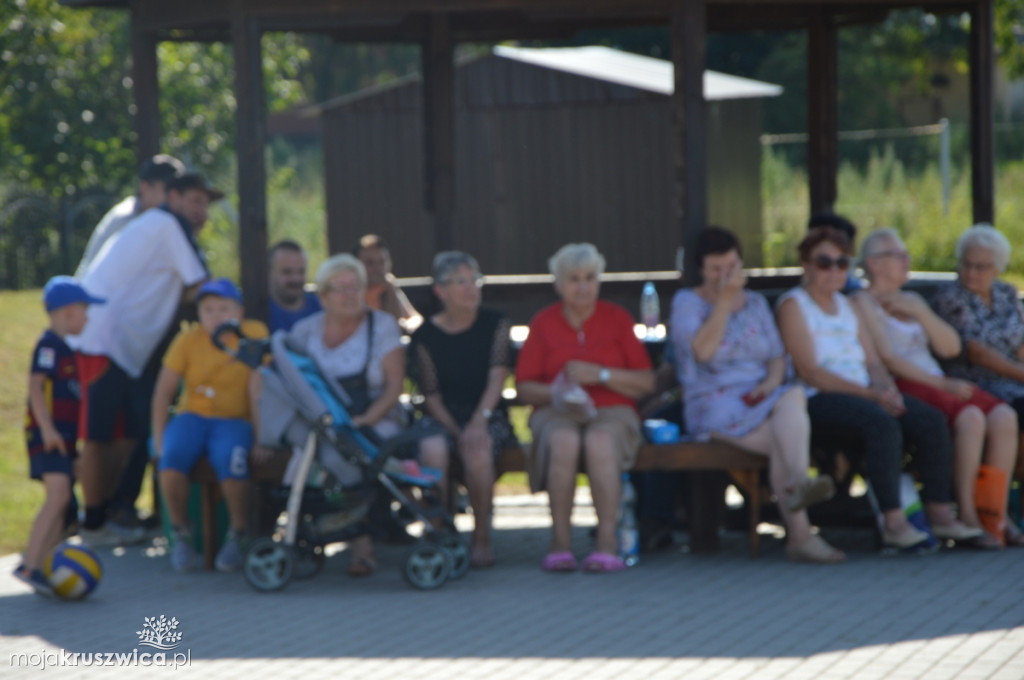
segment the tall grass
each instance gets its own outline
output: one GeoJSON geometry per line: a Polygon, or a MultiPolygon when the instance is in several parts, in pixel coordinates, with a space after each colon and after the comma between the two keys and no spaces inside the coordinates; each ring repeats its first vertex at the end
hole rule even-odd
{"type": "MultiPolygon", "coordinates": [[[[872,153],[863,169],[846,162],[839,168],[837,212],[850,217],[863,235],[876,228],[888,225],[901,233],[912,256],[914,269],[926,271],[951,271],[955,268],[954,246],[959,236],[972,222],[969,167],[952,171],[948,213],[943,208],[941,175],[937,163],[930,163],[917,172],[909,170],[890,145],[872,153]]],[[[767,148],[763,156],[762,173],[762,191],[764,207],[764,253],[766,266],[791,266],[797,264],[796,246],[805,233],[809,202],[806,170],[789,165],[782,155],[767,148]]],[[[1024,161],[1013,161],[998,165],[996,173],[996,223],[1014,245],[1024,243],[1024,203],[1018,193],[1024,179],[1024,161]]],[[[1024,248],[1015,248],[1007,271],[1014,280],[1024,274],[1024,248]]]]}
{"type": "MultiPolygon", "coordinates": [[[[268,224],[268,246],[284,238],[295,240],[305,248],[309,256],[309,271],[313,273],[327,255],[326,214],[322,173],[322,159],[318,149],[297,150],[289,146],[275,145],[268,152],[267,212],[268,224]]],[[[238,217],[231,205],[238,205],[238,197],[231,192],[226,201],[210,210],[210,220],[199,236],[199,241],[208,257],[211,270],[214,275],[228,277],[236,281],[240,278],[238,217]]],[[[237,185],[233,170],[222,178],[218,178],[218,187],[233,187],[237,185]]]]}

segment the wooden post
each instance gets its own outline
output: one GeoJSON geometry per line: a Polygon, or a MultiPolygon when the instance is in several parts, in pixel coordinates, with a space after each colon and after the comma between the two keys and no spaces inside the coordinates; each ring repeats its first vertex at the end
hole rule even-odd
{"type": "Polygon", "coordinates": [[[970,104],[971,126],[972,192],[973,218],[975,223],[994,223],[994,119],[993,90],[995,53],[994,48],[994,33],[993,0],[978,0],[971,12],[970,50],[970,104]]]}
{"type": "Polygon", "coordinates": [[[837,29],[831,15],[817,8],[811,16],[808,40],[808,140],[807,159],[811,214],[833,210],[837,195],[838,143],[838,52],[837,29]]]}
{"type": "Polygon", "coordinates": [[[135,117],[137,166],[141,166],[143,162],[160,152],[160,122],[158,80],[157,41],[155,33],[141,30],[135,20],[131,29],[132,72],[133,94],[136,108],[135,117]]]}
{"type": "Polygon", "coordinates": [[[265,321],[269,319],[267,265],[267,223],[265,149],[265,100],[261,50],[261,27],[256,19],[246,14],[244,2],[237,0],[232,7],[231,30],[235,72],[236,121],[239,216],[239,249],[241,282],[245,297],[247,316],[265,321]]]}
{"type": "Polygon", "coordinates": [[[707,143],[706,106],[703,93],[703,82],[706,53],[706,0],[673,0],[671,20],[671,50],[674,69],[674,90],[671,103],[673,134],[673,164],[675,176],[674,211],[685,256],[683,276],[685,285],[694,285],[697,281],[696,263],[694,258],[696,241],[707,220],[707,191],[706,168],[707,143]]]}
{"type": "Polygon", "coordinates": [[[448,16],[438,13],[428,16],[426,35],[422,47],[423,91],[424,118],[425,204],[432,217],[434,234],[435,252],[452,249],[454,245],[453,230],[455,195],[455,139],[454,44],[448,16]]]}

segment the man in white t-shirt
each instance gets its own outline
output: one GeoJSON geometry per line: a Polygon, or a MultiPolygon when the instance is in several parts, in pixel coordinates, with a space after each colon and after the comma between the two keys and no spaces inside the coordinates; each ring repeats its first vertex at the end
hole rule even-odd
{"type": "Polygon", "coordinates": [[[96,226],[87,244],[81,261],[75,273],[76,278],[82,278],[93,260],[107,241],[122,231],[129,222],[146,210],[163,205],[166,201],[166,190],[167,182],[186,173],[184,165],[179,159],[161,153],[144,162],[139,171],[137,194],[127,197],[110,209],[96,226]]]}
{"type": "Polygon", "coordinates": [[[87,512],[81,533],[84,542],[96,546],[140,539],[142,530],[123,531],[118,525],[106,523],[107,505],[113,495],[125,463],[136,440],[146,432],[151,397],[140,380],[147,362],[174,320],[180,301],[190,299],[208,274],[205,262],[194,238],[206,223],[208,204],[224,195],[209,187],[202,175],[187,173],[168,182],[166,205],[145,211],[126,226],[116,239],[108,241],[84,273],[83,285],[103,291],[108,303],[103,311],[90,314],[84,331],[70,342],[77,351],[82,394],[79,437],[84,441],[79,472],[87,512]]]}

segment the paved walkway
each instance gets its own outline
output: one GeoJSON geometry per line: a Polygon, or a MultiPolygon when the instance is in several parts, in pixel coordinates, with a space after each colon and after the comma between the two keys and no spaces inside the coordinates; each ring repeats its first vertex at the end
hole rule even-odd
{"type": "MultiPolygon", "coordinates": [[[[413,591],[398,574],[402,549],[380,548],[378,573],[365,581],[348,579],[344,555],[330,558],[322,574],[273,594],[256,594],[240,575],[209,573],[175,574],[157,547],[102,552],[106,573],[101,588],[83,603],[65,603],[37,598],[9,575],[18,557],[0,557],[0,678],[39,677],[37,667],[12,667],[12,655],[67,652],[142,653],[137,634],[146,617],[176,617],[184,638],[176,652],[189,654],[190,666],[177,672],[195,678],[273,677],[278,678],[590,678],[928,678],[1024,678],[1024,549],[993,553],[950,551],[927,557],[882,557],[870,551],[863,532],[833,532],[827,536],[850,553],[849,562],[836,568],[788,564],[778,540],[766,537],[762,558],[750,561],[744,535],[727,533],[717,556],[695,556],[677,548],[644,558],[638,567],[617,575],[548,575],[538,568],[548,538],[545,496],[503,497],[496,513],[498,565],[431,592],[413,591]]],[[[168,668],[101,668],[80,666],[47,669],[53,677],[167,677],[168,668]]],[[[575,551],[582,556],[589,547],[586,528],[578,529],[575,551]]],[[[594,523],[591,509],[578,511],[580,526],[594,523]]]]}

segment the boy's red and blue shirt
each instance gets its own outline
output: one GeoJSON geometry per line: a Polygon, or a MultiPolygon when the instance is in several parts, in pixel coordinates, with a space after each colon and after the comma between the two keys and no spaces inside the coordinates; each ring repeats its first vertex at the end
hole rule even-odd
{"type": "MultiPolygon", "coordinates": [[[[72,451],[77,437],[80,400],[80,389],[75,354],[62,338],[51,330],[46,330],[37,343],[32,356],[31,373],[45,375],[44,392],[47,406],[55,427],[72,451]]],[[[27,411],[26,424],[26,437],[29,455],[31,456],[44,451],[42,434],[29,406],[27,411]]]]}

